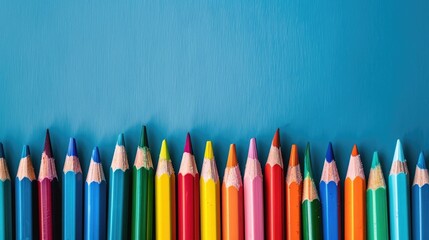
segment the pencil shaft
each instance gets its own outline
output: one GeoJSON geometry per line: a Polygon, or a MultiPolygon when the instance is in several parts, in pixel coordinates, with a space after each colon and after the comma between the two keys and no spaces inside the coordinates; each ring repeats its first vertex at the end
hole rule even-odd
{"type": "Polygon", "coordinates": [[[143,167],[138,170],[136,167],[133,167],[133,187],[132,200],[133,204],[132,219],[132,239],[140,239],[153,240],[153,215],[154,187],[154,169],[152,168],[147,169],[143,167]]]}
{"type": "Polygon", "coordinates": [[[238,190],[235,186],[230,187],[226,187],[224,182],[222,189],[222,233],[222,239],[227,240],[240,240],[244,239],[243,202],[243,189],[241,185],[238,190]]]}
{"type": "Polygon", "coordinates": [[[155,197],[156,201],[155,205],[156,217],[156,239],[168,239],[172,240],[176,239],[176,212],[175,179],[174,175],[163,174],[163,175],[155,177],[155,197]]]}
{"type": "Polygon", "coordinates": [[[421,186],[417,185],[413,185],[412,190],[412,198],[413,232],[413,239],[420,240],[429,239],[429,204],[428,206],[429,200],[429,185],[427,184],[421,186]]]}
{"type": "Polygon", "coordinates": [[[42,239],[48,240],[61,238],[60,230],[61,226],[60,221],[58,217],[58,213],[61,202],[58,198],[59,189],[59,184],[57,178],[55,178],[52,180],[46,178],[42,180],[43,181],[38,180],[38,187],[39,219],[39,238],[42,239]]]}
{"type": "Polygon", "coordinates": [[[128,211],[129,203],[128,205],[129,177],[129,171],[127,170],[123,171],[120,169],[113,171],[110,168],[109,194],[108,225],[108,239],[128,239],[128,211]]]}
{"type": "Polygon", "coordinates": [[[27,177],[20,180],[17,177],[15,180],[15,213],[16,239],[32,239],[36,237],[35,232],[36,227],[35,221],[33,221],[35,214],[33,214],[36,207],[33,200],[36,196],[35,185],[35,181],[30,181],[27,177]]]}
{"type": "Polygon", "coordinates": [[[245,235],[246,239],[251,240],[264,239],[264,233],[263,198],[263,180],[261,176],[257,176],[253,179],[244,177],[244,194],[245,228],[245,235]]]}
{"type": "Polygon", "coordinates": [[[298,183],[299,182],[292,182],[286,186],[286,223],[287,239],[301,239],[301,212],[302,190],[302,182],[298,183]]]}
{"type": "Polygon", "coordinates": [[[63,225],[63,239],[83,239],[83,186],[82,173],[77,173],[70,171],[63,175],[63,219],[62,223],[63,225]]]}
{"type": "Polygon", "coordinates": [[[178,240],[196,240],[200,238],[200,234],[199,227],[200,223],[199,216],[199,175],[197,174],[194,176],[190,174],[186,174],[183,176],[180,172],[178,175],[178,224],[179,228],[178,235],[179,233],[178,240]]]}
{"type": "Polygon", "coordinates": [[[353,180],[349,179],[351,178],[346,178],[345,183],[345,195],[344,199],[345,215],[345,240],[353,240],[366,239],[366,184],[364,179],[357,177],[353,180]]]}
{"type": "Polygon", "coordinates": [[[12,239],[12,211],[11,213],[12,208],[11,187],[11,182],[8,178],[4,181],[0,181],[0,239],[12,239]]]}
{"type": "Polygon", "coordinates": [[[385,187],[381,187],[376,189],[367,189],[367,212],[368,240],[389,240],[388,229],[388,220],[387,199],[387,195],[385,187]]]}
{"type": "Polygon", "coordinates": [[[219,182],[215,182],[214,180],[210,179],[206,181],[201,177],[200,182],[201,219],[201,240],[217,240],[221,239],[220,224],[220,189],[219,182]]]}
{"type": "Polygon", "coordinates": [[[341,232],[341,220],[340,187],[335,182],[331,181],[327,183],[322,180],[319,185],[320,190],[320,194],[322,206],[323,230],[323,235],[325,240],[333,240],[342,239],[341,232]]]}
{"type": "Polygon", "coordinates": [[[284,224],[285,226],[284,205],[284,193],[285,189],[284,185],[285,181],[284,176],[283,169],[280,165],[275,165],[272,167],[269,165],[265,165],[265,179],[266,203],[265,208],[267,229],[266,230],[266,239],[272,240],[277,239],[284,239],[285,235],[284,224]]]}
{"type": "Polygon", "coordinates": [[[104,180],[99,183],[97,182],[85,183],[85,208],[84,239],[88,240],[99,239],[106,239],[106,216],[107,218],[106,210],[107,212],[106,199],[107,195],[106,188],[106,183],[104,180]]]}
{"type": "Polygon", "coordinates": [[[389,175],[389,205],[390,227],[390,238],[394,240],[401,240],[410,238],[410,198],[408,174],[402,173],[393,175],[389,175]]]}
{"type": "Polygon", "coordinates": [[[323,239],[322,229],[321,206],[319,199],[315,199],[311,201],[307,200],[303,201],[302,205],[303,225],[303,239],[306,240],[310,240],[323,239]]]}

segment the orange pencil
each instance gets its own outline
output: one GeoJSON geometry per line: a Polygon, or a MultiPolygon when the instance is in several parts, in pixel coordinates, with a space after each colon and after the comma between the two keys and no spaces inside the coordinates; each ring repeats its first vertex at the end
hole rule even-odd
{"type": "Polygon", "coordinates": [[[293,144],[291,150],[288,169],[286,179],[286,229],[287,239],[301,239],[301,211],[302,189],[302,175],[300,169],[298,153],[297,145],[293,144]]]}
{"type": "Polygon", "coordinates": [[[231,144],[223,181],[222,188],[222,239],[227,240],[244,240],[244,224],[243,201],[243,187],[241,175],[236,155],[236,151],[235,144],[231,144]]]}
{"type": "Polygon", "coordinates": [[[345,240],[361,240],[366,239],[366,184],[364,172],[362,164],[358,150],[356,145],[354,145],[351,155],[346,178],[345,183],[345,195],[344,199],[345,215],[344,222],[345,220],[345,240]]]}

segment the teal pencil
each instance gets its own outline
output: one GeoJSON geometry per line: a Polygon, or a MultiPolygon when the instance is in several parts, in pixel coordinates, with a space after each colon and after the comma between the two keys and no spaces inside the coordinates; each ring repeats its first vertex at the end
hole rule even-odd
{"type": "Polygon", "coordinates": [[[121,239],[128,239],[128,209],[129,205],[128,201],[129,183],[129,167],[128,160],[125,148],[124,134],[119,134],[112,161],[110,170],[109,193],[108,222],[108,240],[121,239]]]}
{"type": "Polygon", "coordinates": [[[31,159],[29,146],[25,145],[22,150],[21,158],[18,169],[15,181],[15,207],[16,239],[30,239],[37,238],[36,230],[37,228],[37,222],[33,220],[36,215],[34,214],[37,208],[37,205],[35,200],[37,197],[37,193],[35,189],[36,183],[36,177],[33,165],[31,159]]]}
{"type": "Polygon", "coordinates": [[[11,192],[11,181],[9,173],[4,155],[3,145],[4,144],[0,143],[0,239],[5,240],[12,239],[12,215],[11,211],[12,207],[11,192]]]}
{"type": "Polygon", "coordinates": [[[410,239],[410,235],[411,231],[410,226],[410,192],[409,175],[407,165],[400,140],[397,140],[395,152],[391,168],[388,182],[389,202],[390,231],[390,239],[397,240],[401,240],[410,239]]]}
{"type": "Polygon", "coordinates": [[[62,207],[63,215],[62,213],[63,222],[62,220],[63,232],[63,239],[74,239],[78,240],[83,238],[83,230],[82,232],[83,224],[83,179],[82,172],[77,152],[76,143],[75,138],[70,138],[67,155],[65,159],[63,170],[63,190],[62,207]]]}

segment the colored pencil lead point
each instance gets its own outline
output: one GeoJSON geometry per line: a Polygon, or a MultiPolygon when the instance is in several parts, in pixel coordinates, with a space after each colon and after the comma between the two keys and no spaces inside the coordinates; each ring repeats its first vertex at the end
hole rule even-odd
{"type": "Polygon", "coordinates": [[[355,143],[352,150],[352,154],[351,152],[352,156],[358,156],[359,154],[359,152],[356,144],[355,143]]]}
{"type": "Polygon", "coordinates": [[[373,154],[373,157],[371,167],[373,169],[380,165],[379,160],[378,152],[376,150],[373,154]]]}
{"type": "Polygon", "coordinates": [[[417,165],[420,169],[426,169],[425,159],[424,156],[423,152],[420,152],[417,165]]]}
{"type": "Polygon", "coordinates": [[[97,163],[101,163],[99,152],[99,151],[98,147],[94,147],[92,154],[92,160],[97,163]]]}
{"type": "Polygon", "coordinates": [[[333,161],[334,161],[335,157],[334,156],[332,144],[333,143],[329,142],[325,158],[328,163],[329,163],[333,161]]]}
{"type": "Polygon", "coordinates": [[[139,146],[140,147],[142,148],[145,147],[149,148],[149,144],[148,139],[146,127],[144,124],[142,127],[141,134],[141,136],[139,146]]]}
{"type": "Polygon", "coordinates": [[[160,159],[169,160],[170,160],[170,157],[167,144],[167,141],[164,139],[162,142],[162,144],[160,154],[160,159]]]}
{"type": "Polygon", "coordinates": [[[230,146],[228,158],[227,163],[227,167],[232,167],[237,166],[238,163],[236,153],[236,148],[235,144],[231,144],[230,146]]]}
{"type": "Polygon", "coordinates": [[[28,145],[24,145],[22,149],[21,158],[24,158],[30,155],[30,150],[28,145]]]}
{"type": "Polygon", "coordinates": [[[4,152],[3,145],[0,141],[0,158],[4,158],[4,152]]]}
{"type": "Polygon", "coordinates": [[[46,132],[45,140],[44,149],[45,154],[50,158],[54,157],[53,156],[52,153],[52,149],[51,145],[49,129],[47,129],[46,132]]]}
{"type": "Polygon", "coordinates": [[[74,138],[70,138],[69,142],[68,151],[67,155],[70,156],[76,156],[77,158],[78,154],[77,156],[77,151],[76,142],[74,138]]]}
{"type": "Polygon", "coordinates": [[[307,143],[305,154],[304,165],[304,178],[313,178],[312,174],[311,165],[311,158],[310,149],[310,145],[311,144],[307,143]]]}
{"type": "Polygon", "coordinates": [[[258,159],[257,153],[257,149],[256,140],[255,138],[251,138],[250,141],[250,143],[248,153],[248,158],[257,159],[258,159]]]}
{"type": "Polygon", "coordinates": [[[125,146],[125,142],[124,135],[122,132],[121,134],[119,134],[117,141],[116,145],[117,144],[119,146],[125,146]]]}
{"type": "Polygon", "coordinates": [[[394,160],[398,160],[404,163],[405,159],[403,151],[402,145],[399,139],[398,139],[396,144],[394,156],[393,160],[396,161],[394,160]]]}
{"type": "Polygon", "coordinates": [[[207,141],[206,144],[205,152],[204,157],[206,159],[214,159],[214,157],[212,143],[211,141],[207,141]]]}
{"type": "Polygon", "coordinates": [[[274,136],[272,141],[272,145],[278,148],[280,147],[280,135],[279,131],[281,130],[277,129],[274,136]]]}
{"type": "Polygon", "coordinates": [[[189,133],[187,133],[185,145],[184,152],[185,152],[189,153],[193,155],[193,150],[192,145],[191,138],[189,133]]]}
{"type": "Polygon", "coordinates": [[[295,166],[299,164],[298,149],[296,144],[292,144],[290,156],[289,162],[289,166],[295,166]]]}

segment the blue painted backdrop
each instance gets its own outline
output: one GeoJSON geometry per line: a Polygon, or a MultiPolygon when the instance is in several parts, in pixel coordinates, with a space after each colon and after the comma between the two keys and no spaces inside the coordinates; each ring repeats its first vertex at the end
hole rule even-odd
{"type": "Polygon", "coordinates": [[[236,143],[242,171],[245,163],[249,138],[258,138],[259,158],[265,163],[271,139],[276,128],[280,126],[284,157],[288,161],[290,145],[297,142],[301,155],[307,141],[311,143],[315,176],[319,179],[328,140],[333,142],[341,177],[345,176],[352,144],[358,143],[368,175],[372,152],[379,149],[386,175],[390,167],[396,138],[402,138],[410,169],[413,173],[418,153],[422,148],[429,155],[429,1],[420,0],[405,4],[400,1],[380,2],[367,0],[355,2],[329,1],[274,1],[270,2],[210,1],[159,1],[97,1],[1,1],[0,6],[0,138],[4,144],[11,173],[15,175],[22,145],[28,143],[38,172],[45,128],[50,128],[58,173],[62,168],[69,136],[76,136],[83,167],[86,174],[92,147],[99,145],[106,173],[112,156],[117,135],[124,131],[130,162],[133,163],[141,124],[147,124],[153,156],[157,160],[161,139],[167,138],[176,171],[178,171],[186,133],[191,132],[198,164],[201,168],[205,140],[213,140],[219,169],[222,176],[230,143],[236,143]]]}

